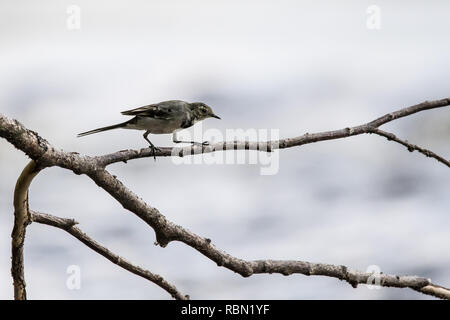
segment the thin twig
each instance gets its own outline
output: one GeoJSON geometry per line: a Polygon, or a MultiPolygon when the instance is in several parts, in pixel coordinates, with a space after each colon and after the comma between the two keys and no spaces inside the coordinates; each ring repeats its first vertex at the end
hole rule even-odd
{"type": "Polygon", "coordinates": [[[31,218],[33,222],[49,225],[63,230],[69,233],[87,246],[107,259],[117,265],[127,270],[128,271],[146,279],[154,283],[169,293],[174,298],[180,300],[186,300],[190,297],[181,294],[175,286],[167,282],[162,276],[153,273],[140,267],[135,265],[114,253],[91,238],[74,225],[78,224],[75,220],[57,217],[52,215],[31,211],[31,218]]]}
{"type": "Polygon", "coordinates": [[[404,146],[408,149],[408,151],[412,152],[415,150],[425,155],[425,156],[433,158],[449,167],[450,167],[450,161],[444,158],[429,150],[410,143],[406,140],[399,139],[396,135],[393,134],[379,129],[374,129],[372,133],[382,136],[386,138],[390,141],[394,141],[404,146]]]}

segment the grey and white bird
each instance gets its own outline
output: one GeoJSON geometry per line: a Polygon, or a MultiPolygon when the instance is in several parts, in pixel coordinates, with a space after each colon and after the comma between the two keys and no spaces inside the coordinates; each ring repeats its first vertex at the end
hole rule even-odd
{"type": "Polygon", "coordinates": [[[209,106],[201,102],[196,102],[190,103],[179,100],[170,100],[133,109],[121,112],[121,114],[135,117],[125,122],[92,130],[78,134],[77,137],[80,137],[109,130],[121,128],[127,129],[146,130],[142,137],[149,143],[153,151],[153,155],[156,160],[155,150],[159,150],[148,138],[148,134],[173,134],[173,143],[188,143],[206,145],[208,142],[182,141],[178,140],[177,135],[178,131],[191,127],[197,122],[210,117],[220,119],[212,110],[209,106]]]}

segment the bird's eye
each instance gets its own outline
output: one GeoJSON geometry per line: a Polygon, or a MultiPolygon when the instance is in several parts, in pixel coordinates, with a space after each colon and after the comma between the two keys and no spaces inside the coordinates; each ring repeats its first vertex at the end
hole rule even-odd
{"type": "Polygon", "coordinates": [[[206,109],[202,109],[201,111],[202,113],[206,113],[206,109]]]}

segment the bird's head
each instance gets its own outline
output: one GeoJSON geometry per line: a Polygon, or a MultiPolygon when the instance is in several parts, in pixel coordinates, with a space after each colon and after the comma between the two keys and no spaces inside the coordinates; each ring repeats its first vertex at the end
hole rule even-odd
{"type": "Polygon", "coordinates": [[[214,114],[214,113],[211,108],[207,105],[201,102],[195,102],[190,104],[191,109],[195,118],[196,119],[200,121],[201,120],[212,117],[214,118],[221,119],[221,118],[214,114]]]}

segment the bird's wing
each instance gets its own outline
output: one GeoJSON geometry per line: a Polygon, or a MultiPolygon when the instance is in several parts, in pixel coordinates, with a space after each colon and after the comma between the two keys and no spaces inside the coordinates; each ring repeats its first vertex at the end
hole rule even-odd
{"type": "Polygon", "coordinates": [[[144,116],[153,118],[158,119],[164,119],[168,120],[174,117],[174,111],[172,106],[175,101],[168,101],[163,103],[153,104],[149,105],[129,110],[120,113],[124,115],[135,116],[144,116]]]}

